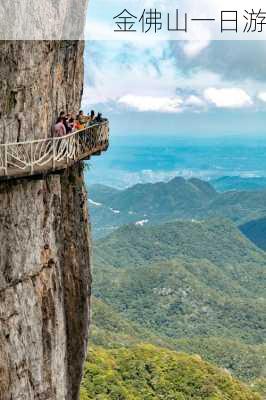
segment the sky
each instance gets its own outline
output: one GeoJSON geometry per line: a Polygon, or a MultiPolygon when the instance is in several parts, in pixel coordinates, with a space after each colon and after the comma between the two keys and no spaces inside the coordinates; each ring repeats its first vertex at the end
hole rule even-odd
{"type": "MultiPolygon", "coordinates": [[[[110,120],[113,135],[148,136],[158,135],[200,136],[242,135],[257,136],[266,134],[265,124],[266,96],[265,68],[266,64],[266,41],[227,41],[208,40],[205,35],[203,40],[176,41],[170,40],[115,40],[91,40],[86,42],[85,61],[85,85],[83,99],[83,109],[88,112],[92,109],[103,112],[110,120]]],[[[91,12],[89,25],[94,27],[96,31],[104,31],[104,21],[106,16],[96,4],[96,0],[91,0],[91,12]],[[103,20],[97,19],[100,15],[103,20]]],[[[118,9],[122,4],[122,0],[116,0],[118,9]]]]}

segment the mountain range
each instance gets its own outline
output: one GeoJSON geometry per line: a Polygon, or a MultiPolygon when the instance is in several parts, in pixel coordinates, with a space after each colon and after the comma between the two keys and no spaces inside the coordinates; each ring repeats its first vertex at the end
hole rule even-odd
{"type": "Polygon", "coordinates": [[[93,263],[94,267],[93,308],[91,339],[93,347],[86,363],[81,399],[161,399],[180,399],[266,399],[266,295],[265,211],[266,189],[218,192],[211,183],[196,179],[176,178],[166,183],[139,184],[124,190],[120,190],[102,185],[93,185],[89,190],[90,206],[94,230],[94,248],[93,263]],[[172,393],[167,385],[179,381],[172,393]],[[181,374],[177,365],[185,366],[187,373],[181,374]],[[166,383],[157,386],[151,387],[153,381],[166,383]],[[173,362],[170,373],[166,359],[173,362]],[[242,384],[237,380],[247,383],[249,388],[242,384]],[[139,398],[140,384],[143,389],[139,398]],[[219,382],[225,383],[221,389],[219,382]]]}
{"type": "Polygon", "coordinates": [[[265,190],[266,188],[266,178],[264,177],[254,177],[228,176],[224,176],[219,178],[210,181],[211,183],[217,191],[223,192],[232,190],[245,191],[252,191],[265,190]]]}
{"type": "Polygon", "coordinates": [[[142,226],[130,225],[122,227],[104,239],[96,242],[94,252],[94,271],[95,277],[94,294],[98,303],[95,315],[95,328],[99,335],[96,343],[102,345],[107,337],[112,344],[112,338],[104,333],[109,323],[105,322],[108,315],[114,315],[118,325],[118,343],[129,344],[145,340],[152,343],[180,351],[199,354],[205,359],[229,370],[236,376],[247,381],[264,377],[266,372],[266,346],[265,342],[266,328],[266,300],[265,296],[266,276],[266,255],[245,237],[231,221],[217,218],[199,221],[178,221],[155,226],[142,226]]]}
{"type": "Polygon", "coordinates": [[[230,219],[240,226],[252,220],[263,218],[266,212],[266,189],[253,191],[237,191],[217,192],[213,186],[209,183],[195,178],[187,180],[181,177],[177,177],[167,183],[161,182],[153,184],[139,184],[124,190],[119,190],[100,185],[94,185],[89,189],[90,206],[94,237],[98,238],[106,235],[124,224],[133,223],[140,225],[149,224],[159,224],[178,219],[188,220],[195,219],[203,219],[209,217],[225,217],[230,219]]]}

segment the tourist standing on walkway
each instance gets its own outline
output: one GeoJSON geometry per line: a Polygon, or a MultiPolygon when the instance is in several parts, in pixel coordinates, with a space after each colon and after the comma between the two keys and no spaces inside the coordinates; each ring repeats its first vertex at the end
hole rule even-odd
{"type": "Polygon", "coordinates": [[[61,137],[67,134],[66,129],[64,123],[64,117],[59,117],[54,127],[54,135],[57,137],[61,137]]]}

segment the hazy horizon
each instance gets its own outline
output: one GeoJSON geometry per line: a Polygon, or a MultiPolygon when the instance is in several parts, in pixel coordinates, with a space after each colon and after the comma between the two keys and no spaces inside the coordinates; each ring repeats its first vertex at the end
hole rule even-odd
{"type": "Polygon", "coordinates": [[[139,183],[165,181],[177,176],[182,176],[186,178],[195,177],[206,180],[210,180],[225,176],[253,177],[266,177],[266,138],[246,138],[236,137],[226,138],[216,137],[193,140],[189,137],[181,138],[153,137],[132,137],[111,138],[110,146],[107,152],[102,154],[100,159],[94,158],[89,162],[90,168],[88,180],[90,184],[99,183],[120,188],[124,188],[139,183]]]}

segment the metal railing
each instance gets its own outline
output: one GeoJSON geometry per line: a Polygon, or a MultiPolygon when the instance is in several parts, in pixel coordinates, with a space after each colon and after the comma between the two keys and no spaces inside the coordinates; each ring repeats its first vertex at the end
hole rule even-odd
{"type": "Polygon", "coordinates": [[[77,161],[84,159],[107,149],[109,141],[109,125],[108,120],[90,125],[83,129],[61,137],[54,137],[37,140],[0,144],[0,178],[5,178],[32,175],[44,173],[55,170],[63,169],[77,161]]]}

